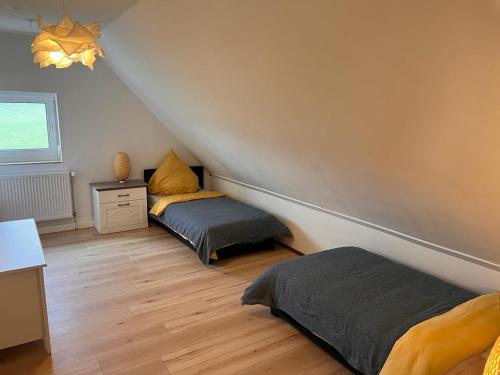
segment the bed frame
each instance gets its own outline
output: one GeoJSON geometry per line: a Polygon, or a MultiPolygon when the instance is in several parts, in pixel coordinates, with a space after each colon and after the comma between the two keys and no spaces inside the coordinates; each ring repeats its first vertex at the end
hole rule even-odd
{"type": "MultiPolygon", "coordinates": [[[[158,220],[156,218],[154,215],[148,215],[148,221],[154,221],[158,225],[159,225],[166,230],[180,241],[190,248],[194,250],[194,248],[192,244],[184,238],[175,232],[158,220]]],[[[190,169],[195,173],[198,178],[200,188],[204,188],[204,166],[190,166],[190,169]]],[[[148,183],[154,173],[157,169],[145,169],[143,173],[144,178],[144,182],[148,183]]]]}
{"type": "MultiPolygon", "coordinates": [[[[221,258],[237,254],[240,251],[257,250],[261,248],[271,249],[275,247],[276,240],[272,239],[268,239],[260,243],[254,244],[239,244],[233,245],[217,250],[217,253],[221,258]]],[[[154,222],[159,225],[191,249],[195,250],[192,244],[184,238],[172,230],[160,221],[153,215],[148,215],[148,220],[154,222]]],[[[197,175],[200,188],[204,188],[204,166],[190,166],[191,170],[197,175]]],[[[157,169],[145,169],[143,173],[144,178],[144,182],[148,183],[150,179],[156,170],[157,169]]]]}
{"type": "MultiPolygon", "coordinates": [[[[199,183],[200,188],[204,188],[204,167],[202,166],[190,166],[190,168],[196,175],[198,177],[199,183]]],[[[145,169],[143,174],[144,178],[144,182],[148,183],[150,179],[156,170],[157,169],[145,169]]]]}
{"type": "Polygon", "coordinates": [[[270,309],[272,315],[287,321],[303,334],[305,336],[321,348],[356,375],[363,375],[363,374],[351,366],[339,352],[331,345],[318,336],[295,320],[291,316],[279,309],[275,308],[270,309]]]}

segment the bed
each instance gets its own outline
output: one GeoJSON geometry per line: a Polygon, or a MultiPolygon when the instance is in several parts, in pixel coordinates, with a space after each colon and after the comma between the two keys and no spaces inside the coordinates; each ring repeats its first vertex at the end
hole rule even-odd
{"type": "MultiPolygon", "coordinates": [[[[234,245],[255,244],[266,242],[285,236],[291,236],[291,232],[285,225],[272,215],[264,211],[225,196],[181,202],[169,205],[163,214],[158,216],[150,214],[150,218],[165,227],[198,253],[200,260],[205,264],[209,264],[211,259],[216,259],[217,251],[234,245]]],[[[198,177],[200,188],[204,188],[203,170],[202,166],[189,167],[198,177]]],[[[148,182],[155,170],[148,169],[144,171],[144,181],[148,182]]],[[[148,195],[148,205],[152,205],[162,197],[148,195]]]]}
{"type": "Polygon", "coordinates": [[[315,253],[273,265],[255,280],[245,291],[242,297],[242,304],[260,304],[270,307],[272,314],[286,319],[357,373],[370,374],[379,374],[396,342],[412,327],[446,312],[476,297],[474,293],[447,283],[434,277],[389,260],[383,257],[356,247],[345,247],[315,253]]]}

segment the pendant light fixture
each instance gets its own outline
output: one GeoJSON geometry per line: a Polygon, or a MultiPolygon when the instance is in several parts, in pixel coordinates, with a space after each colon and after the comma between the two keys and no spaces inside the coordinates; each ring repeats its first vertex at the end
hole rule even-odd
{"type": "Polygon", "coordinates": [[[64,0],[62,0],[64,15],[61,22],[58,24],[43,25],[41,16],[38,16],[38,25],[41,31],[36,37],[31,46],[31,49],[34,54],[34,63],[40,64],[41,69],[53,64],[57,68],[66,68],[70,66],[75,62],[79,62],[93,70],[93,65],[96,59],[96,55],[104,57],[104,51],[97,41],[101,36],[99,22],[84,24],[72,20],[68,15],[66,11],[64,0]]]}

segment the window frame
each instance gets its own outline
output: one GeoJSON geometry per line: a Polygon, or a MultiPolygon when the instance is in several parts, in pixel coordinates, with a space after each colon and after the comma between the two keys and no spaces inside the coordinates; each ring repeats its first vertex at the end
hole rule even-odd
{"type": "Polygon", "coordinates": [[[11,164],[25,164],[48,163],[62,163],[62,154],[57,97],[57,93],[33,92],[9,91],[0,91],[0,103],[32,103],[45,104],[48,141],[49,148],[45,149],[14,149],[10,150],[0,149],[0,165],[11,164]]]}

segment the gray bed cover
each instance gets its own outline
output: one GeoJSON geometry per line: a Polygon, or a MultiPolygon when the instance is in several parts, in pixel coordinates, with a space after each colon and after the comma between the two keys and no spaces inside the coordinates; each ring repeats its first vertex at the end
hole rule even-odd
{"type": "Polygon", "coordinates": [[[285,225],[272,215],[264,211],[227,197],[218,197],[171,204],[160,217],[152,216],[157,220],[189,241],[194,247],[203,263],[208,265],[211,250],[217,250],[235,244],[245,244],[258,243],[271,238],[277,238],[283,236],[291,236],[291,232],[285,225]]]}
{"type": "Polygon", "coordinates": [[[415,270],[359,248],[351,247],[344,247],[321,252],[286,261],[273,265],[247,288],[242,298],[242,304],[260,304],[282,310],[303,326],[322,338],[332,346],[355,368],[365,374],[379,374],[395,342],[409,329],[416,324],[443,313],[477,295],[452,285],[426,274],[415,270]]]}

